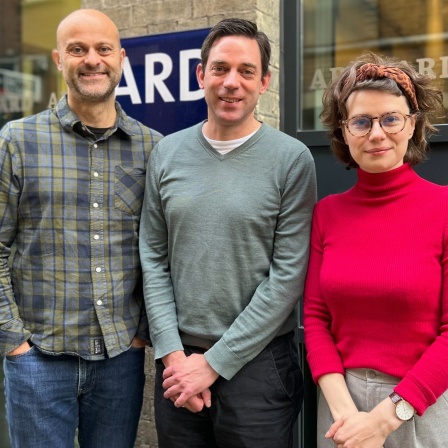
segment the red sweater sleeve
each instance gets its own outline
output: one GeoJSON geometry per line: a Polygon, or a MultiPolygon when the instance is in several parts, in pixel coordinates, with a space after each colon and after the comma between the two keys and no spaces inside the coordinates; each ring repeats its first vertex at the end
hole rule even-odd
{"type": "Polygon", "coordinates": [[[323,230],[320,224],[323,205],[322,201],[316,205],[313,217],[312,226],[310,250],[310,256],[307,275],[304,292],[304,315],[305,343],[307,351],[307,360],[309,364],[313,379],[316,383],[321,376],[328,373],[339,373],[344,374],[344,367],[339,353],[336,347],[333,336],[331,332],[331,315],[320,289],[320,275],[323,256],[323,238],[322,234],[323,230]]]}

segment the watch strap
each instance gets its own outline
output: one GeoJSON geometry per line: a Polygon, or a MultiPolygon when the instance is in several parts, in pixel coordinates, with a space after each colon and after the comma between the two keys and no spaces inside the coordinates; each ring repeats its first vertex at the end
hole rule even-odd
{"type": "Polygon", "coordinates": [[[389,397],[395,406],[399,401],[403,400],[403,399],[400,395],[395,392],[392,392],[389,396],[389,397]]]}

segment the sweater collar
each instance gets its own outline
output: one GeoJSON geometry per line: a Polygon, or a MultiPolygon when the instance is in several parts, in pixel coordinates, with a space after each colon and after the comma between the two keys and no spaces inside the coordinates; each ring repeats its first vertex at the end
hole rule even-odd
{"type": "Polygon", "coordinates": [[[356,190],[370,196],[383,196],[400,191],[407,190],[419,177],[411,167],[406,163],[395,169],[386,172],[378,173],[369,173],[359,168],[357,169],[358,181],[354,188],[356,190]]]}

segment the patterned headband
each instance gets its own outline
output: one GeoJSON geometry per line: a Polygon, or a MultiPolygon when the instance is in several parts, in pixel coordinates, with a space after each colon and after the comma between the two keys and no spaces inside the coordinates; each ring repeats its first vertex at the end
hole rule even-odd
{"type": "Polygon", "coordinates": [[[389,78],[396,82],[410,102],[414,112],[417,112],[419,108],[418,105],[414,85],[409,76],[404,72],[401,69],[389,66],[379,65],[371,63],[367,63],[356,69],[356,82],[360,82],[369,79],[389,78]]]}

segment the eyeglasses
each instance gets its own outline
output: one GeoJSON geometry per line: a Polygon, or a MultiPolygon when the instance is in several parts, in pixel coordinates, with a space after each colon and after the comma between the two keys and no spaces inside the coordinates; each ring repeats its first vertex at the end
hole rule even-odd
{"type": "Polygon", "coordinates": [[[389,134],[396,134],[400,132],[404,129],[407,119],[416,114],[405,114],[398,112],[389,112],[376,117],[371,117],[367,115],[357,115],[345,120],[341,120],[341,124],[345,125],[352,136],[361,137],[367,135],[371,130],[373,125],[373,121],[377,119],[383,131],[389,134]]]}

